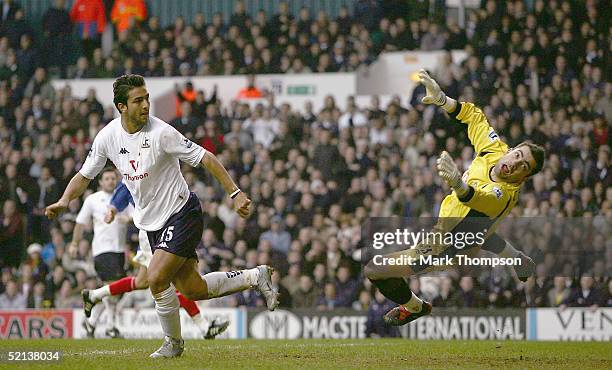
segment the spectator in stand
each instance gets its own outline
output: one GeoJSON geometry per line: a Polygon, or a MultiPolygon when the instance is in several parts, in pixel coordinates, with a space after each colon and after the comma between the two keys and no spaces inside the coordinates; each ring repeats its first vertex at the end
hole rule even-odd
{"type": "Polygon", "coordinates": [[[351,307],[354,301],[358,298],[357,296],[359,287],[359,283],[351,277],[351,272],[349,267],[341,265],[337,270],[336,285],[335,283],[336,298],[335,303],[336,307],[351,307]]]}
{"type": "MultiPolygon", "coordinates": [[[[43,16],[42,24],[44,32],[44,38],[42,50],[44,50],[43,54],[46,59],[46,66],[49,68],[55,67],[59,68],[60,76],[65,78],[70,60],[67,56],[72,53],[72,25],[69,12],[65,8],[65,0],[54,0],[54,6],[48,9],[43,16]]],[[[81,77],[86,78],[94,77],[92,74],[81,77]]]]}
{"type": "Polygon", "coordinates": [[[592,276],[588,274],[583,274],[580,279],[579,287],[575,288],[567,299],[560,306],[562,309],[568,307],[583,307],[596,308],[602,305],[602,300],[603,298],[601,293],[594,285],[594,280],[592,276]]]}
{"type": "Polygon", "coordinates": [[[322,296],[318,299],[317,304],[317,310],[322,311],[332,311],[339,307],[338,302],[336,286],[330,282],[325,284],[322,296]]]}
{"type": "Polygon", "coordinates": [[[176,113],[177,118],[182,116],[182,103],[185,102],[192,104],[196,101],[196,92],[193,85],[192,81],[186,81],[184,89],[181,90],[179,83],[175,84],[175,90],[177,98],[176,113]]]}
{"type": "Polygon", "coordinates": [[[26,297],[19,290],[17,283],[13,280],[9,280],[6,285],[6,289],[4,293],[0,295],[0,309],[9,310],[21,310],[26,308],[27,304],[26,297]]]}
{"type": "Polygon", "coordinates": [[[192,106],[191,102],[184,100],[181,104],[181,115],[170,121],[170,124],[185,136],[190,139],[194,138],[196,131],[200,123],[196,117],[192,115],[192,106]]]}
{"type": "Polygon", "coordinates": [[[299,288],[292,296],[292,302],[293,308],[304,308],[309,309],[313,308],[317,305],[317,301],[319,297],[319,292],[314,288],[311,277],[306,275],[301,275],[299,283],[299,288]]]}
{"type": "Polygon", "coordinates": [[[287,231],[283,230],[282,220],[280,216],[274,216],[271,221],[271,229],[261,234],[260,241],[266,240],[270,242],[272,249],[285,255],[289,254],[288,253],[291,240],[290,235],[287,231]]]}
{"type": "Polygon", "coordinates": [[[6,200],[3,205],[3,211],[2,216],[0,219],[0,259],[3,263],[3,266],[19,267],[24,255],[24,232],[25,230],[22,218],[17,209],[16,202],[12,200],[6,200]]]}
{"type": "Polygon", "coordinates": [[[20,4],[12,0],[3,0],[1,6],[0,21],[2,26],[4,27],[6,22],[14,20],[17,12],[22,9],[20,4]]]}
{"type": "Polygon", "coordinates": [[[80,39],[83,53],[88,59],[92,59],[93,51],[101,46],[101,36],[106,26],[106,20],[105,9],[102,0],[75,0],[70,13],[70,17],[80,39]]]}
{"type": "Polygon", "coordinates": [[[567,277],[556,276],[553,280],[553,288],[549,289],[547,307],[558,307],[562,305],[569,297],[571,292],[567,285],[567,277]]]}
{"type": "Polygon", "coordinates": [[[474,288],[474,282],[472,276],[464,276],[460,278],[459,286],[459,290],[455,292],[455,293],[451,299],[451,306],[459,308],[480,308],[484,306],[484,298],[479,290],[474,288]]]}
{"type": "Polygon", "coordinates": [[[390,337],[399,337],[400,335],[397,327],[389,326],[384,323],[383,316],[396,305],[387,299],[377,290],[376,290],[374,298],[369,307],[367,315],[366,330],[366,336],[371,338],[390,337]]]}
{"type": "Polygon", "coordinates": [[[237,99],[244,99],[263,98],[263,92],[257,88],[255,84],[255,75],[250,74],[247,78],[247,86],[239,91],[237,95],[237,99]]]}
{"type": "Polygon", "coordinates": [[[27,247],[27,253],[28,256],[25,262],[25,264],[29,266],[32,273],[33,279],[36,281],[44,281],[45,278],[49,270],[48,265],[43,261],[41,256],[42,248],[40,244],[36,243],[33,243],[27,247]]]}
{"type": "Polygon", "coordinates": [[[146,5],[144,0],[115,0],[111,13],[111,20],[115,25],[117,32],[121,33],[131,28],[138,27],[140,23],[146,19],[147,13],[146,5]]]}
{"type": "Polygon", "coordinates": [[[45,299],[45,284],[39,280],[35,284],[27,299],[27,309],[43,309],[50,308],[50,301],[45,299]]]}

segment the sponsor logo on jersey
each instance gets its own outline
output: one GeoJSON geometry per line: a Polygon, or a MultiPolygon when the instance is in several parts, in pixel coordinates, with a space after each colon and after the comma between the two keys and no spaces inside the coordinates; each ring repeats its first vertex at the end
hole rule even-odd
{"type": "Polygon", "coordinates": [[[168,248],[168,246],[166,242],[162,242],[158,244],[157,248],[168,248]]]}
{"type": "Polygon", "coordinates": [[[193,144],[194,143],[189,140],[190,139],[184,138],[183,141],[183,146],[184,144],[187,148],[191,148],[193,144]]]}
{"type": "Polygon", "coordinates": [[[503,193],[501,189],[497,187],[493,187],[493,192],[495,195],[497,199],[501,199],[501,198],[503,195],[503,193]]]}
{"type": "Polygon", "coordinates": [[[129,154],[130,152],[126,149],[122,147],[120,151],[119,150],[119,154],[129,154]]]}
{"type": "Polygon", "coordinates": [[[142,148],[150,148],[149,138],[147,137],[145,137],[142,145],[142,148]]]}
{"type": "Polygon", "coordinates": [[[134,181],[141,180],[149,176],[148,172],[146,172],[144,173],[139,175],[135,175],[133,176],[129,174],[125,173],[123,174],[124,178],[130,181],[134,181]]]}

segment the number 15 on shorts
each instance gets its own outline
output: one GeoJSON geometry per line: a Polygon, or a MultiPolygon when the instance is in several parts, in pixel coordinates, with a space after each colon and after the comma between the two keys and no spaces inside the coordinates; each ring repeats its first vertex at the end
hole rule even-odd
{"type": "Polygon", "coordinates": [[[168,226],[162,233],[161,235],[160,242],[164,242],[171,241],[173,237],[173,234],[174,226],[168,226]]]}

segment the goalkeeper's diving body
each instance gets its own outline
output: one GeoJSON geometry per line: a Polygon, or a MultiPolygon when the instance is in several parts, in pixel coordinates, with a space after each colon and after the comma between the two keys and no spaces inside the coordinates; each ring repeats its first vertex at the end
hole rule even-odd
{"type": "MultiPolygon", "coordinates": [[[[495,233],[495,229],[500,220],[509,214],[518,201],[521,186],[528,177],[537,173],[542,169],[545,152],[539,145],[524,142],[513,148],[502,142],[489,123],[483,112],[471,103],[461,103],[445,95],[435,80],[430,77],[426,71],[420,70],[418,79],[426,88],[426,96],[421,100],[425,104],[434,104],[441,107],[454,119],[466,125],[469,139],[475,150],[476,156],[466,172],[462,175],[454,161],[447,152],[443,152],[437,160],[437,172],[453,190],[442,202],[436,227],[437,231],[454,233],[473,229],[474,226],[486,232],[483,245],[473,245],[462,250],[449,245],[420,243],[414,248],[388,254],[382,257],[394,258],[408,256],[417,260],[421,254],[453,258],[468,251],[472,252],[478,247],[505,257],[519,258],[522,264],[514,266],[518,278],[524,281],[534,273],[535,265],[531,259],[495,233]]],[[[371,261],[365,266],[365,274],[380,291],[385,296],[399,305],[388,312],[383,319],[390,325],[399,326],[431,313],[432,305],[422,300],[411,291],[405,277],[441,269],[431,264],[399,265],[378,265],[371,261]]]]}

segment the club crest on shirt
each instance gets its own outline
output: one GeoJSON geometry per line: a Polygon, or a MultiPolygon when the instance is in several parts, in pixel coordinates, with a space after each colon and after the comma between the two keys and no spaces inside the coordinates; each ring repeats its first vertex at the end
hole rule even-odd
{"type": "Polygon", "coordinates": [[[503,193],[501,189],[497,187],[493,187],[493,192],[495,195],[497,199],[501,199],[501,198],[503,195],[503,193]]]}
{"type": "Polygon", "coordinates": [[[496,140],[499,140],[499,137],[497,133],[493,130],[491,130],[488,136],[490,141],[492,142],[496,140]]]}

